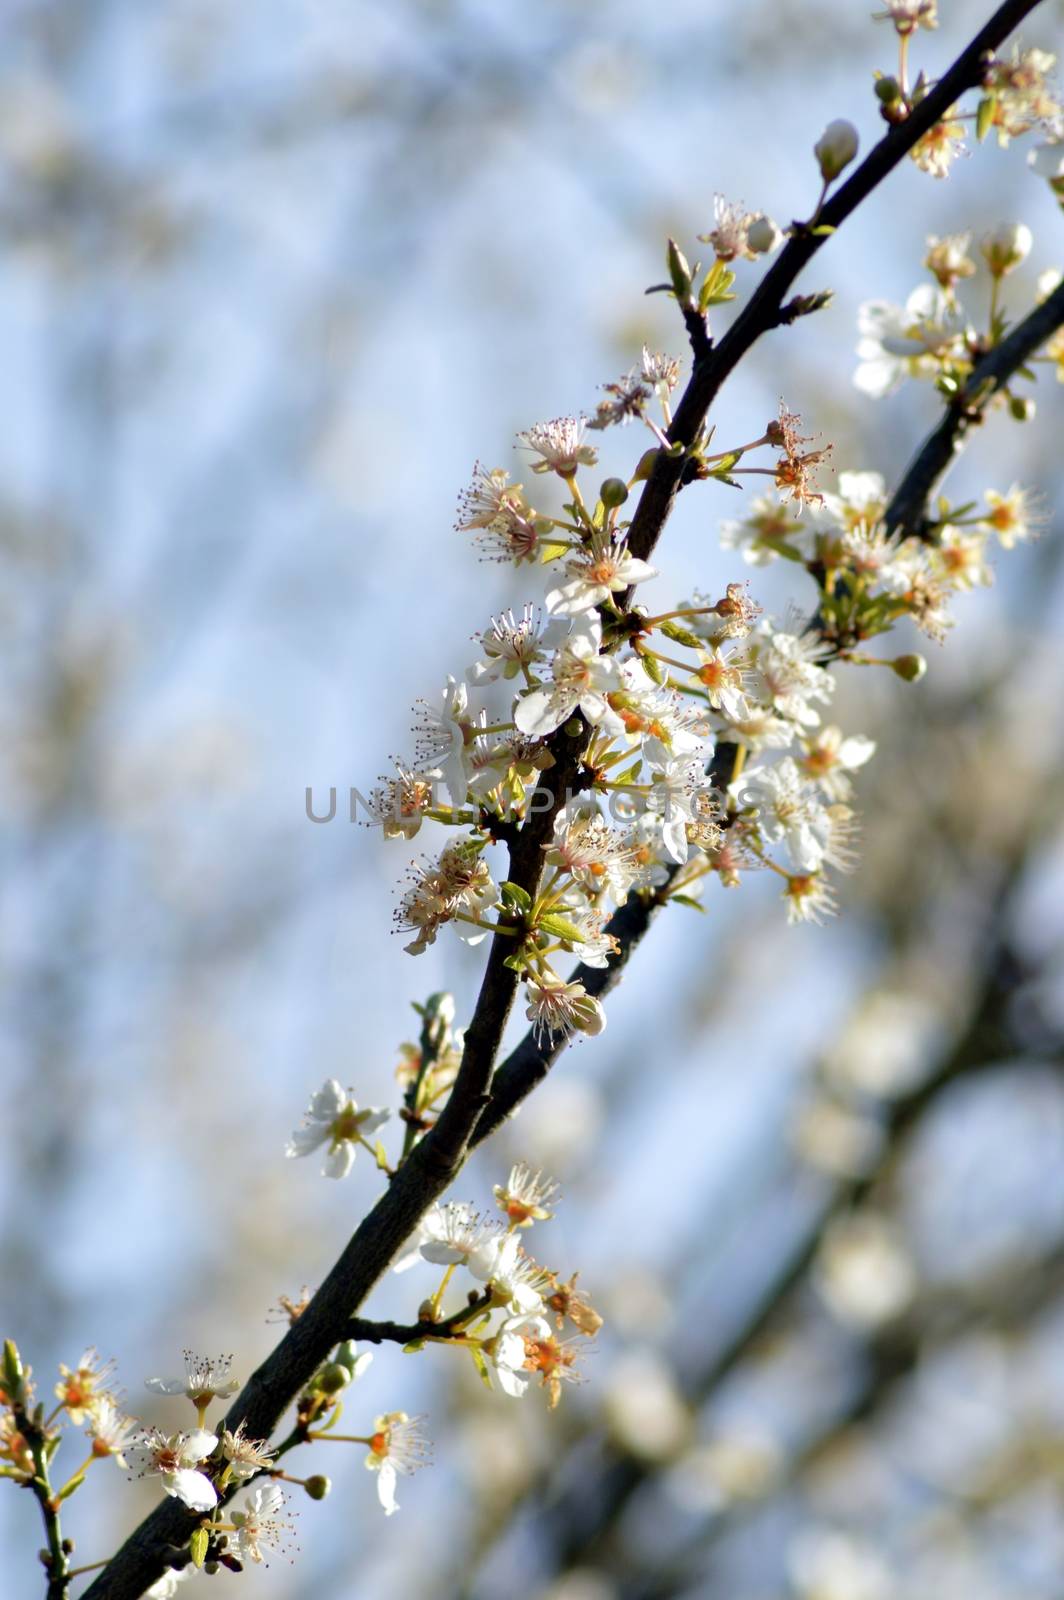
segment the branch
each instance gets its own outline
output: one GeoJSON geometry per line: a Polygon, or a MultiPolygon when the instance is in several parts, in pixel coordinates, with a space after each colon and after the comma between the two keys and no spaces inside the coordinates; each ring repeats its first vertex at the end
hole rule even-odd
{"type": "MultiPolygon", "coordinates": [[[[982,82],[983,62],[1038,4],[1041,0],[1006,0],[944,75],[904,122],[893,126],[822,209],[817,224],[836,230],[964,93],[982,82]]],[[[671,442],[692,446],[723,383],[761,335],[785,322],[783,298],[828,236],[798,231],[788,242],[722,340],[701,357],[696,348],[692,375],[667,433],[671,442]]],[[[631,554],[644,559],[654,550],[681,485],[686,462],[684,454],[675,459],[662,452],[657,456],[630,527],[628,543],[631,554]]]]}
{"type": "MultiPolygon", "coordinates": [[[[505,965],[512,941],[494,936],[475,1009],[466,1033],[462,1062],[448,1101],[434,1127],[413,1149],[390,1180],[389,1187],[361,1223],[310,1304],[246,1384],[224,1420],[231,1431],[243,1424],[250,1438],[269,1438],[289,1403],[335,1344],[344,1339],[350,1321],[427,1209],[447,1189],[462,1166],[490,1102],[492,1072],[516,992],[518,975],[505,965]]],[[[890,131],[821,212],[820,222],[836,229],[963,92],[980,82],[982,56],[996,48],[1040,0],[1007,0],[907,120],[890,131]]],[[[823,240],[806,232],[792,238],[719,345],[696,354],[692,374],[670,429],[670,439],[692,445],[722,383],[761,333],[784,322],[782,297],[823,240]]],[[[83,1600],[134,1600],[165,1571],[168,1550],[185,1545],[199,1518],[177,1501],[169,1498],[139,1525],[87,1592],[83,1600]]],[[[586,727],[572,735],[561,729],[548,740],[555,764],[544,776],[552,797],[549,809],[536,813],[508,842],[508,878],[534,897],[542,874],[544,845],[567,794],[586,786],[581,761],[589,737],[586,727]]],[[[644,558],[656,545],[679,488],[686,461],[660,453],[643,491],[628,535],[631,554],[644,558]]],[[[629,932],[621,956],[606,971],[583,974],[589,993],[606,993],[648,926],[658,906],[653,902],[620,909],[615,916],[629,932]]]]}
{"type": "Polygon", "coordinates": [[[438,1322],[423,1320],[405,1325],[390,1321],[374,1321],[353,1317],[348,1324],[346,1335],[347,1339],[377,1344],[392,1342],[407,1345],[420,1340],[444,1340],[460,1336],[466,1323],[479,1312],[490,1308],[494,1299],[490,1288],[479,1294],[471,1295],[466,1305],[449,1317],[438,1322]]]}
{"type": "Polygon", "coordinates": [[[912,460],[885,514],[886,531],[925,538],[932,538],[937,524],[928,518],[928,504],[964,444],[971,428],[981,423],[992,400],[1047,339],[1064,324],[1064,282],[1001,341],[978,361],[963,389],[947,409],[939,425],[912,460]]]}

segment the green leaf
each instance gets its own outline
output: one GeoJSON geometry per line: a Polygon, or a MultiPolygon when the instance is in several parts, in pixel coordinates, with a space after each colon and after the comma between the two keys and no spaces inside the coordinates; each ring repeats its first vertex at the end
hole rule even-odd
{"type": "Polygon", "coordinates": [[[487,1361],[480,1347],[470,1345],[469,1349],[475,1366],[482,1381],[489,1391],[493,1389],[487,1361]]]}
{"type": "Polygon", "coordinates": [[[210,1537],[208,1527],[200,1526],[192,1534],[189,1547],[192,1561],[197,1568],[202,1568],[206,1559],[210,1537]]]}
{"type": "Polygon", "coordinates": [[[661,665],[656,658],[644,654],[640,656],[644,670],[654,683],[660,686],[665,682],[665,673],[661,665]]]}
{"type": "Polygon", "coordinates": [[[704,647],[705,641],[699,639],[697,635],[673,621],[666,621],[659,624],[660,630],[665,637],[687,648],[700,649],[704,647]]]}
{"type": "Polygon", "coordinates": [[[529,893],[521,886],[509,880],[501,882],[500,888],[503,904],[508,908],[514,908],[526,911],[532,907],[532,899],[529,893]]]}
{"type": "Polygon", "coordinates": [[[978,142],[983,142],[992,128],[996,106],[996,96],[988,95],[979,102],[976,115],[976,132],[978,142]]]}
{"type": "Polygon", "coordinates": [[[374,1153],[378,1169],[384,1171],[388,1171],[390,1166],[385,1149],[379,1138],[375,1143],[374,1148],[374,1153]]]}
{"type": "Polygon", "coordinates": [[[85,1477],[85,1470],[82,1470],[62,1488],[57,1497],[58,1501],[64,1501],[78,1489],[84,1481],[85,1477]]]}
{"type": "Polygon", "coordinates": [[[402,1353],[417,1353],[424,1349],[425,1341],[419,1338],[412,1341],[402,1347],[402,1353]]]}
{"type": "Polygon", "coordinates": [[[558,560],[568,552],[567,544],[552,541],[540,545],[539,559],[542,565],[558,560]]]}
{"type": "Polygon", "coordinates": [[[559,938],[568,943],[580,942],[582,938],[581,930],[572,922],[559,914],[552,912],[546,912],[538,917],[538,926],[555,938],[559,938]]]}

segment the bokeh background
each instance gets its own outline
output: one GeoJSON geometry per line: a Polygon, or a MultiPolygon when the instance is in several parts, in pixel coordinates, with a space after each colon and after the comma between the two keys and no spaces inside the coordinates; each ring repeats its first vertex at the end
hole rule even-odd
{"type": "MultiPolygon", "coordinates": [[[[178,1427],[180,1408],[143,1393],[143,1376],[180,1370],[181,1347],[230,1352],[245,1376],[277,1339],[270,1304],[319,1280],[380,1185],[367,1160],[339,1187],[282,1151],[312,1089],[333,1074],[369,1103],[394,1103],[399,1043],[416,1033],[409,1002],[448,987],[466,1016],[478,983],[478,955],[446,937],[416,962],[389,933],[397,879],[416,849],[345,823],[342,798],[411,750],[410,707],[473,659],[470,638],[500,606],[539,597],[541,581],[480,563],[450,524],[474,458],[509,466],[515,430],[592,404],[642,343],[684,353],[674,313],[642,290],[659,279],[666,232],[693,246],[718,191],[783,220],[808,213],[818,185],[810,145],[834,115],[878,136],[870,73],[893,65],[893,35],[852,0],[548,0],[521,8],[474,0],[166,0],[7,0],[0,12],[0,513],[5,751],[2,1317],[45,1386],[91,1342],[117,1361],[133,1412],[178,1427]],[[305,820],[306,785],[342,792],[331,826],[305,820]]],[[[299,1557],[238,1581],[266,1597],[618,1600],[690,1594],[725,1600],[1060,1600],[1064,1567],[1064,905],[1060,386],[1041,368],[1035,424],[995,418],[973,441],[950,492],[1038,486],[1051,517],[1042,541],[1000,558],[998,584],[957,605],[958,627],[918,688],[852,670],[839,695],[839,721],[881,742],[860,786],[866,857],[832,926],[786,929],[773,888],[756,880],[662,919],[611,1004],[607,1035],[572,1049],[522,1115],[464,1172],[458,1195],[484,1201],[514,1156],[549,1164],[566,1194],[536,1253],[581,1277],[608,1320],[584,1383],[556,1414],[485,1393],[454,1352],[382,1350],[347,1404],[352,1431],[382,1408],[428,1413],[436,1466],[403,1486],[401,1516],[385,1523],[356,1447],[310,1457],[335,1480],[329,1502],[300,1506],[299,1557]]],[[[835,446],[834,464],[898,473],[937,411],[925,387],[874,403],[852,389],[857,305],[916,286],[925,235],[1026,219],[1036,243],[1007,300],[1021,314],[1043,269],[1063,265],[1061,217],[1018,146],[959,161],[947,183],[901,169],[819,256],[800,287],[836,289],[831,310],[762,341],[717,408],[721,443],[758,434],[781,396],[835,446]]],[[[686,493],[662,545],[652,601],[745,576],[715,537],[740,498],[717,484],[686,493]]],[[[152,1494],[104,1464],[68,1509],[80,1561],[101,1558],[147,1509],[152,1494]]],[[[40,1593],[34,1508],[14,1490],[0,1495],[5,1594],[40,1593]]],[[[918,62],[939,71],[991,9],[989,0],[943,0],[940,31],[916,40],[918,62]]],[[[771,608],[808,603],[789,570],[754,573],[754,593],[771,608]]],[[[384,1284],[373,1309],[408,1317],[433,1279],[384,1284]]],[[[1060,48],[1064,7],[1046,0],[1022,37],[1060,48]]],[[[631,430],[605,437],[604,466],[625,470],[642,445],[631,430]]],[[[981,317],[987,282],[966,286],[981,317]]]]}

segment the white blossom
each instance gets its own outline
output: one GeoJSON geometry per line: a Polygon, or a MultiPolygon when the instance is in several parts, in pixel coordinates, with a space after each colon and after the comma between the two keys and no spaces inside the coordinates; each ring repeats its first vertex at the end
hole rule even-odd
{"type": "Polygon", "coordinates": [[[217,1443],[216,1436],[204,1429],[166,1436],[157,1429],[150,1429],[138,1436],[125,1452],[130,1468],[140,1476],[158,1476],[166,1493],[180,1500],[193,1511],[204,1512],[211,1510],[217,1502],[217,1492],[209,1477],[197,1468],[213,1453],[217,1443]]]}
{"type": "Polygon", "coordinates": [[[378,1495],[385,1514],[390,1516],[399,1509],[396,1494],[398,1476],[412,1474],[425,1464],[428,1456],[428,1444],[420,1428],[421,1418],[409,1418],[405,1412],[392,1412],[377,1417],[365,1466],[378,1474],[378,1495]]]}
{"type": "Polygon", "coordinates": [[[542,737],[553,732],[578,711],[593,725],[613,734],[623,731],[623,724],[605,697],[620,687],[620,668],[612,655],[600,655],[601,629],[597,616],[585,618],[581,630],[567,638],[555,656],[552,665],[553,685],[535,688],[516,703],[514,718],[517,728],[527,736],[542,737]]]}
{"type": "Polygon", "coordinates": [[[387,1109],[371,1108],[360,1110],[351,1090],[344,1090],[337,1079],[328,1079],[312,1097],[304,1117],[303,1126],[294,1131],[284,1153],[289,1158],[303,1157],[325,1145],[326,1151],[321,1174],[336,1179],[343,1179],[351,1169],[358,1146],[387,1121],[391,1114],[387,1109]]]}
{"type": "Polygon", "coordinates": [[[518,441],[541,458],[533,464],[533,471],[539,473],[553,471],[566,478],[573,476],[580,465],[593,465],[597,459],[596,450],[582,442],[587,420],[569,416],[540,423],[517,435],[518,441]]]}
{"type": "Polygon", "coordinates": [[[226,1398],[236,1393],[240,1386],[239,1380],[229,1376],[232,1356],[221,1356],[215,1359],[201,1357],[188,1349],[183,1354],[186,1369],[183,1376],[168,1379],[150,1378],[144,1383],[147,1389],[162,1396],[184,1395],[199,1407],[205,1407],[215,1397],[226,1398]]]}
{"type": "Polygon", "coordinates": [[[575,616],[591,611],[609,600],[612,595],[656,576],[656,569],[644,561],[629,554],[625,539],[616,539],[606,532],[595,532],[588,543],[566,559],[564,566],[569,581],[549,591],[546,597],[547,610],[553,614],[560,612],[575,616]]]}
{"type": "Polygon", "coordinates": [[[284,1549],[293,1531],[293,1523],[284,1515],[286,1504],[284,1492],[278,1482],[257,1483],[240,1492],[227,1510],[234,1527],[233,1543],[238,1557],[257,1563],[263,1563],[264,1553],[284,1549]]]}

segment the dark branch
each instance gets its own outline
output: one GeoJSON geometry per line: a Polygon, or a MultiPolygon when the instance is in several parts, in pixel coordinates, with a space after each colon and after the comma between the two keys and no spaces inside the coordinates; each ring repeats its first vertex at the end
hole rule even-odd
{"type": "Polygon", "coordinates": [[[471,1296],[467,1304],[449,1317],[438,1322],[422,1320],[412,1324],[399,1324],[393,1321],[375,1321],[353,1317],[348,1324],[346,1338],[376,1344],[391,1342],[407,1345],[420,1340],[433,1339],[437,1340],[460,1337],[470,1319],[491,1306],[493,1297],[489,1288],[478,1295],[471,1296]]]}

